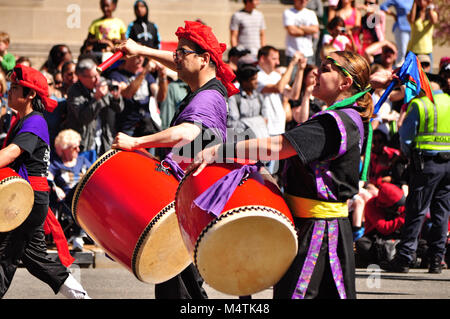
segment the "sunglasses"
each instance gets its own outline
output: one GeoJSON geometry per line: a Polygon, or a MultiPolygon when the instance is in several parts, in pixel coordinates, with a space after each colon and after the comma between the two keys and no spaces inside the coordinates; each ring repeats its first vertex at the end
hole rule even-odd
{"type": "Polygon", "coordinates": [[[188,50],[184,48],[178,48],[173,52],[174,58],[180,58],[182,56],[186,56],[187,54],[191,54],[195,53],[196,54],[200,54],[196,51],[188,50]]]}

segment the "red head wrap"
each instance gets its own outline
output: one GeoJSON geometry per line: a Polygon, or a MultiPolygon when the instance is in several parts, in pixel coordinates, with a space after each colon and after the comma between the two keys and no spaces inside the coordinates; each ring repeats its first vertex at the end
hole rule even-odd
{"type": "Polygon", "coordinates": [[[30,88],[36,91],[36,94],[39,95],[47,111],[51,112],[55,109],[58,104],[56,100],[51,99],[49,96],[47,80],[45,76],[42,73],[35,69],[24,65],[18,64],[13,70],[11,77],[11,82],[16,83],[22,86],[30,88]]]}
{"type": "Polygon", "coordinates": [[[378,196],[376,200],[376,205],[381,208],[387,208],[397,204],[398,205],[403,206],[405,200],[403,190],[396,186],[390,183],[383,183],[380,187],[378,196]]]}
{"type": "Polygon", "coordinates": [[[184,38],[197,44],[211,55],[211,59],[215,62],[217,69],[216,76],[223,84],[227,90],[229,97],[239,92],[232,82],[234,80],[235,76],[232,70],[222,59],[222,55],[226,49],[226,44],[218,42],[210,27],[198,22],[192,21],[185,21],[185,27],[179,27],[175,33],[178,38],[184,38]]]}

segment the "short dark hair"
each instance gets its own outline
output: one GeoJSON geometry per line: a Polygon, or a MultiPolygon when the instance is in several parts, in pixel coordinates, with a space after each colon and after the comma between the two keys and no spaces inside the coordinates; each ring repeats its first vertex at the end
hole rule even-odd
{"type": "Polygon", "coordinates": [[[251,64],[243,64],[239,66],[236,72],[236,77],[239,83],[240,82],[246,81],[248,80],[256,74],[257,74],[259,70],[255,65],[251,64]]]}
{"type": "Polygon", "coordinates": [[[278,52],[278,51],[275,47],[268,45],[261,47],[258,51],[257,58],[258,60],[263,56],[267,57],[269,55],[270,51],[274,51],[278,52]]]}
{"type": "Polygon", "coordinates": [[[327,28],[328,30],[332,30],[339,26],[344,27],[345,27],[345,21],[341,18],[342,17],[336,16],[328,23],[327,28]]]}

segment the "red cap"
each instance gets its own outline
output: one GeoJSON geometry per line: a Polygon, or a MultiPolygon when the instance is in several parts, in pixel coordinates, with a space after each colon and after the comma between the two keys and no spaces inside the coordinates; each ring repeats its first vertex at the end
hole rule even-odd
{"type": "Polygon", "coordinates": [[[51,99],[49,96],[47,80],[45,76],[42,73],[35,69],[24,65],[19,64],[14,67],[13,72],[11,76],[11,81],[25,87],[27,87],[36,91],[37,95],[39,95],[47,111],[51,112],[55,109],[58,104],[56,100],[51,99]]]}
{"type": "Polygon", "coordinates": [[[193,42],[200,46],[204,50],[210,53],[212,59],[215,63],[217,67],[216,77],[222,82],[226,88],[229,96],[231,96],[239,92],[239,91],[232,82],[235,77],[235,75],[231,68],[222,60],[222,56],[226,49],[226,43],[219,43],[212,31],[211,27],[205,25],[199,22],[193,21],[185,21],[185,27],[179,27],[175,33],[178,38],[184,38],[193,42]]]}
{"type": "Polygon", "coordinates": [[[378,196],[376,200],[376,206],[383,208],[387,208],[395,205],[396,204],[403,206],[405,201],[404,194],[402,190],[398,187],[390,183],[384,183],[380,185],[378,196]]]}

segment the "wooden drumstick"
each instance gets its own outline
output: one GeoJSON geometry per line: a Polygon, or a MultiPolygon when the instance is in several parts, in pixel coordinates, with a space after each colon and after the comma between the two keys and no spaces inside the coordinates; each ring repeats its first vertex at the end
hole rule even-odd
{"type": "Polygon", "coordinates": [[[99,73],[103,72],[103,71],[112,66],[112,65],[123,57],[123,53],[122,51],[118,51],[115,53],[109,58],[99,65],[96,68],[99,73]]]}

